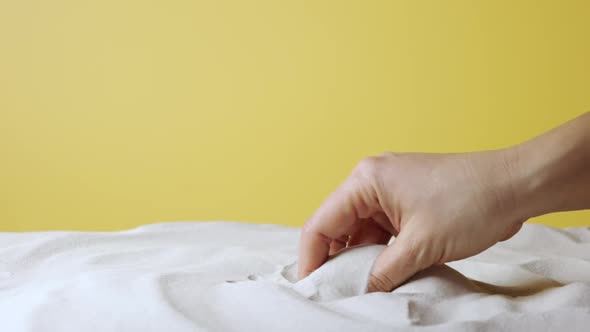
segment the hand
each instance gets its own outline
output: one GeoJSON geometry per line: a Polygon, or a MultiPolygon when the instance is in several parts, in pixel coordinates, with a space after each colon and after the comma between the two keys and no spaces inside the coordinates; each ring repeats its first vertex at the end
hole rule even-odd
{"type": "Polygon", "coordinates": [[[324,263],[328,257],[344,247],[362,244],[387,244],[394,235],[395,241],[383,251],[376,261],[369,279],[368,291],[391,291],[417,272],[434,265],[461,259],[480,253],[499,241],[506,240],[518,232],[526,218],[517,214],[513,177],[513,163],[517,158],[515,150],[503,150],[458,154],[387,153],[381,156],[368,158],[361,161],[348,178],[321,206],[305,224],[302,230],[299,257],[299,278],[305,277],[324,263]]]}

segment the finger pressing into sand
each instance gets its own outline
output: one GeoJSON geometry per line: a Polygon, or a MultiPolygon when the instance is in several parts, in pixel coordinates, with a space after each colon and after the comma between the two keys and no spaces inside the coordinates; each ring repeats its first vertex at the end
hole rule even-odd
{"type": "Polygon", "coordinates": [[[322,265],[327,259],[329,255],[331,246],[333,241],[351,233],[355,228],[356,224],[359,219],[359,211],[363,214],[367,214],[368,201],[375,201],[366,197],[372,191],[360,187],[361,182],[350,176],[341,186],[328,197],[320,207],[307,221],[302,229],[299,247],[298,272],[298,276],[300,279],[305,277],[322,265]]]}
{"type": "Polygon", "coordinates": [[[368,292],[387,292],[391,291],[399,286],[413,275],[421,270],[424,264],[422,261],[425,257],[421,253],[421,248],[419,243],[411,241],[407,238],[407,233],[402,232],[395,240],[392,244],[387,247],[378,257],[375,262],[368,282],[368,292]]]}

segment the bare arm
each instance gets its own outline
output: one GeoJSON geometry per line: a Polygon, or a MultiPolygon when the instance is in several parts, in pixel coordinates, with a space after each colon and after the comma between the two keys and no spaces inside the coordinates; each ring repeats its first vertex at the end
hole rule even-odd
{"type": "Polygon", "coordinates": [[[514,170],[516,178],[514,188],[524,216],[531,217],[553,212],[586,209],[590,208],[590,111],[577,118],[538,137],[512,148],[514,170]]]}

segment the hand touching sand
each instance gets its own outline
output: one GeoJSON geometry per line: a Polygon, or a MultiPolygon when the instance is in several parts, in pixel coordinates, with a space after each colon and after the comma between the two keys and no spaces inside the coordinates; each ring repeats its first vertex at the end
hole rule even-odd
{"type": "Polygon", "coordinates": [[[305,224],[302,231],[299,258],[299,277],[303,278],[323,264],[331,254],[347,246],[372,243],[385,244],[395,235],[395,240],[376,260],[369,282],[369,291],[391,291],[418,271],[434,265],[461,259],[480,253],[499,241],[508,239],[518,232],[523,222],[532,217],[552,212],[590,208],[590,112],[528,142],[501,150],[456,154],[390,153],[364,159],[338,189],[333,192],[305,224]]]}

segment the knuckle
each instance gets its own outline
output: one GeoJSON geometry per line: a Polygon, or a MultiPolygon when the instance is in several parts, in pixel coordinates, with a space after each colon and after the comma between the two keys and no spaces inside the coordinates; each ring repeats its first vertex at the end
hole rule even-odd
{"type": "Polygon", "coordinates": [[[412,242],[405,243],[407,244],[401,248],[403,255],[408,258],[413,260],[417,259],[420,255],[419,254],[419,246],[415,243],[417,242],[412,241],[412,242]]]}
{"type": "Polygon", "coordinates": [[[315,226],[313,223],[309,222],[307,222],[302,226],[301,231],[301,236],[304,237],[312,237],[316,233],[315,226]]]}
{"type": "Polygon", "coordinates": [[[393,152],[387,151],[379,155],[379,157],[383,159],[388,158],[397,157],[398,155],[398,154],[393,152]]]}
{"type": "Polygon", "coordinates": [[[312,240],[318,241],[323,243],[330,244],[332,240],[332,239],[325,235],[320,231],[317,230],[315,226],[311,223],[305,223],[301,229],[301,234],[302,238],[306,238],[312,240]]]}
{"type": "Polygon", "coordinates": [[[413,266],[421,268],[425,266],[426,256],[424,246],[419,245],[419,243],[415,241],[405,243],[400,249],[400,253],[403,258],[401,261],[404,262],[406,268],[413,266]]]}
{"type": "Polygon", "coordinates": [[[374,178],[377,174],[379,170],[381,163],[381,157],[366,157],[359,162],[355,169],[354,173],[360,176],[365,177],[374,178]]]}

